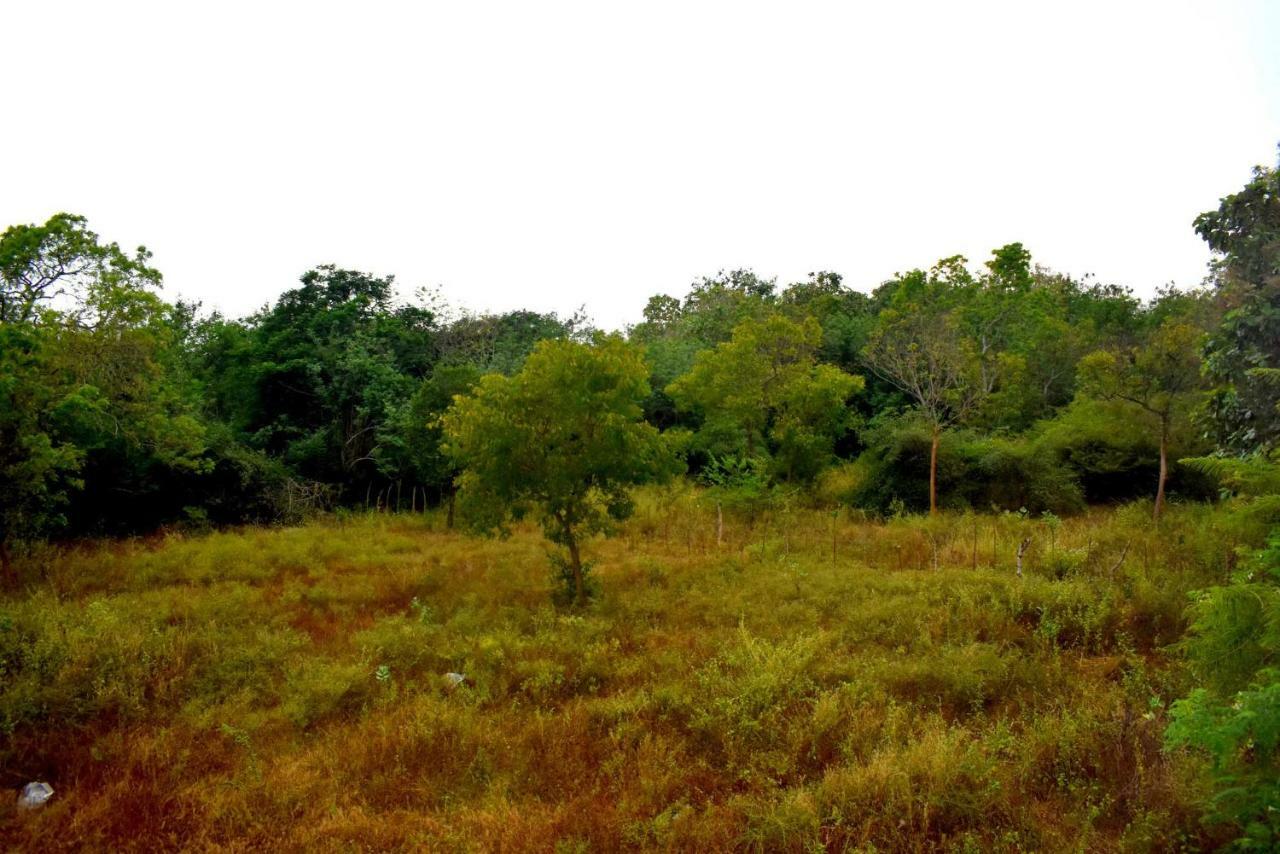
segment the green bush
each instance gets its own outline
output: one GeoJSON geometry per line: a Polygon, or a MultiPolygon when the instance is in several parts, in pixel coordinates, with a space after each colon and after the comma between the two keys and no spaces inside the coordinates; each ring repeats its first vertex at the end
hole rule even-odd
{"type": "MultiPolygon", "coordinates": [[[[1138,416],[1114,404],[1080,398],[1051,420],[1040,423],[1028,439],[1040,453],[1071,473],[1078,482],[1084,499],[1090,503],[1112,502],[1154,495],[1158,476],[1159,455],[1158,434],[1138,416]]],[[[1170,495],[1198,499],[1208,499],[1216,496],[1216,480],[1202,471],[1173,462],[1170,468],[1168,487],[1170,495]]],[[[1187,427],[1171,435],[1170,460],[1207,450],[1203,438],[1193,428],[1187,427]]]]}
{"type": "Polygon", "coordinates": [[[1210,806],[1210,818],[1235,825],[1241,834],[1235,845],[1243,850],[1274,851],[1280,844],[1280,670],[1273,665],[1280,653],[1280,535],[1274,536],[1267,549],[1259,553],[1229,584],[1200,592],[1192,608],[1193,625],[1185,650],[1203,686],[1172,705],[1172,722],[1166,733],[1170,745],[1199,748],[1210,756],[1216,787],[1210,806]]]}
{"type": "MultiPolygon", "coordinates": [[[[1074,473],[1057,458],[1028,439],[987,438],[963,431],[943,432],[938,455],[938,499],[944,507],[1040,512],[1071,513],[1084,509],[1084,496],[1074,473]]],[[[867,447],[858,460],[859,476],[847,487],[850,503],[887,514],[897,503],[913,511],[927,511],[929,459],[932,438],[930,427],[912,416],[881,419],[863,436],[867,447]]]]}
{"type": "Polygon", "coordinates": [[[731,646],[701,669],[696,676],[696,692],[692,699],[692,726],[721,748],[726,757],[745,762],[755,753],[777,747],[786,729],[782,724],[790,707],[808,696],[814,688],[810,667],[823,640],[822,636],[800,636],[789,642],[771,642],[740,630],[740,643],[731,646]]]}

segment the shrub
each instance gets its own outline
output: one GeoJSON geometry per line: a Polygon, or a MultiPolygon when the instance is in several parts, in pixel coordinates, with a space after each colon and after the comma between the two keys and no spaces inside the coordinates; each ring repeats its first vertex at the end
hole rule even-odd
{"type": "Polygon", "coordinates": [[[821,636],[801,636],[790,642],[773,642],[753,636],[740,628],[738,642],[702,668],[695,678],[696,692],[692,700],[692,727],[702,733],[721,749],[726,760],[732,763],[751,763],[760,757],[755,754],[777,747],[785,730],[782,724],[791,706],[809,696],[814,687],[810,667],[823,640],[821,636]]]}
{"type": "MultiPolygon", "coordinates": [[[[1053,455],[1028,439],[985,438],[963,431],[947,431],[940,439],[938,469],[939,497],[943,506],[1035,512],[1073,513],[1084,509],[1083,495],[1074,473],[1053,455]]],[[[883,419],[863,437],[867,447],[858,461],[859,476],[848,494],[852,503],[887,514],[896,501],[915,511],[928,510],[928,462],[932,432],[927,425],[910,416],[896,419],[883,419]]]]}

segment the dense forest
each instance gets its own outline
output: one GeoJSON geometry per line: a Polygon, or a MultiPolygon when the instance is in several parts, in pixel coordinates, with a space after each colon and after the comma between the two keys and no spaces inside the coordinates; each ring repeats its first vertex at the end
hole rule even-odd
{"type": "MultiPolygon", "coordinates": [[[[1171,516],[1181,508],[1213,506],[1226,557],[1195,588],[1182,634],[1150,628],[1152,649],[1173,650],[1194,676],[1159,714],[1166,748],[1206,756],[1207,808],[1240,844],[1263,850],[1280,841],[1280,437],[1280,169],[1258,167],[1250,181],[1192,224],[1214,255],[1200,288],[1162,288],[1144,300],[1124,286],[1047,270],[1022,243],[1008,243],[976,261],[952,255],[877,283],[850,283],[829,270],[787,284],[738,268],[697,280],[680,298],[657,293],[626,330],[597,330],[583,314],[471,313],[430,292],[404,293],[391,276],[321,265],[248,318],[231,318],[164,296],[163,279],[146,248],[122,249],[73,213],[6,229],[0,237],[0,557],[9,602],[43,583],[41,563],[94,538],[216,531],[239,525],[300,525],[318,517],[429,513],[449,529],[504,533],[529,517],[550,541],[557,604],[571,614],[602,594],[591,551],[637,511],[636,488],[676,483],[695,489],[717,547],[728,517],[752,529],[798,511],[886,526],[909,519],[924,532],[935,570],[970,519],[1004,525],[998,560],[1015,554],[1019,579],[1032,534],[1052,536],[1105,507],[1132,514],[1157,548],[1187,547],[1191,533],[1171,516]],[[1254,532],[1273,530],[1269,550],[1254,532]]],[[[20,683],[26,666],[13,617],[0,613],[0,692],[20,683]]],[[[0,720],[11,737],[54,708],[37,704],[0,720]]],[[[1116,541],[1100,572],[1113,581],[1137,534],[1116,541]]],[[[1094,538],[1079,528],[1081,554],[1094,555],[1094,538]]],[[[978,521],[973,521],[972,565],[979,569],[978,521]]]]}
{"type": "Polygon", "coordinates": [[[0,534],[7,553],[26,539],[141,533],[163,525],[287,521],[314,507],[420,507],[449,501],[457,471],[442,447],[441,414],[487,374],[515,375],[542,341],[568,341],[592,348],[620,339],[646,363],[643,419],[662,432],[682,435],[681,454],[691,476],[767,499],[772,492],[826,490],[842,503],[880,513],[941,508],[1065,513],[1135,497],[1203,499],[1216,495],[1217,481],[1178,461],[1224,448],[1270,446],[1270,412],[1239,396],[1266,393],[1263,314],[1237,281],[1256,281],[1262,263],[1236,255],[1269,250],[1235,220],[1255,214],[1248,200],[1275,180],[1261,171],[1252,186],[1197,222],[1197,228],[1224,256],[1204,290],[1163,289],[1145,302],[1121,286],[1077,279],[1041,268],[1020,243],[999,247],[979,266],[955,256],[902,274],[864,293],[827,271],[785,286],[740,269],[695,281],[684,298],[653,296],[639,321],[622,332],[601,333],[586,318],[518,311],[486,316],[448,310],[439,299],[404,299],[391,277],[321,266],[304,273],[298,286],[248,318],[232,319],[161,298],[161,276],[143,247],[131,254],[99,238],[80,217],[60,213],[42,225],[10,226],[0,242],[0,333],[3,338],[3,507],[0,534]]]}

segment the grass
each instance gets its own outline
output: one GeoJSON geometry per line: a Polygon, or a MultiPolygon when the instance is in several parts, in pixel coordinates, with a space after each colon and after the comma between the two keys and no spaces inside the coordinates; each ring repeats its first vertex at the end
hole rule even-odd
{"type": "Polygon", "coordinates": [[[26,815],[0,803],[0,844],[9,849],[453,850],[604,851],[630,849],[801,851],[1164,851],[1212,848],[1223,840],[1198,819],[1204,792],[1200,759],[1160,749],[1166,707],[1189,687],[1174,653],[1188,591],[1220,579],[1263,528],[1202,506],[1175,507],[1158,530],[1142,505],[1057,521],[975,515],[873,521],[819,510],[782,510],[752,526],[731,518],[717,548],[713,510],[691,490],[642,493],[637,514],[614,538],[589,544],[604,593],[595,604],[573,613],[553,608],[546,546],[532,528],[496,542],[444,531],[440,516],[338,516],[290,529],[254,529],[49,549],[27,556],[24,591],[0,601],[0,773],[6,788],[46,779],[58,792],[47,808],[26,815]],[[1013,574],[1016,546],[1031,535],[1023,578],[1013,574]],[[456,688],[444,676],[450,671],[467,674],[456,688]]]}

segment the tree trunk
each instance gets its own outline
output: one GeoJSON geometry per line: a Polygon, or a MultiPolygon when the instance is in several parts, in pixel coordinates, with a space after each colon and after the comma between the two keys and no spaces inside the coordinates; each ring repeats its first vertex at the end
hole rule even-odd
{"type": "Polygon", "coordinates": [[[937,515],[937,462],[941,431],[940,427],[935,425],[932,432],[932,436],[930,460],[929,488],[930,510],[931,515],[937,515]]]}
{"type": "Polygon", "coordinates": [[[1159,453],[1159,472],[1158,485],[1154,508],[1153,518],[1155,522],[1159,522],[1162,512],[1165,499],[1165,489],[1167,477],[1167,439],[1168,429],[1167,424],[1162,422],[1159,453]]]}
{"type": "Polygon", "coordinates": [[[717,502],[716,508],[717,512],[716,529],[716,542],[717,548],[721,547],[723,540],[723,517],[722,506],[720,502],[717,502]]]}
{"type": "Polygon", "coordinates": [[[832,523],[831,527],[832,539],[831,545],[832,545],[831,557],[833,566],[837,563],[837,546],[838,542],[837,537],[837,516],[833,511],[832,518],[832,523]]]}
{"type": "Polygon", "coordinates": [[[451,488],[448,496],[446,520],[446,529],[452,531],[454,527],[455,515],[456,489],[451,488]]]}

